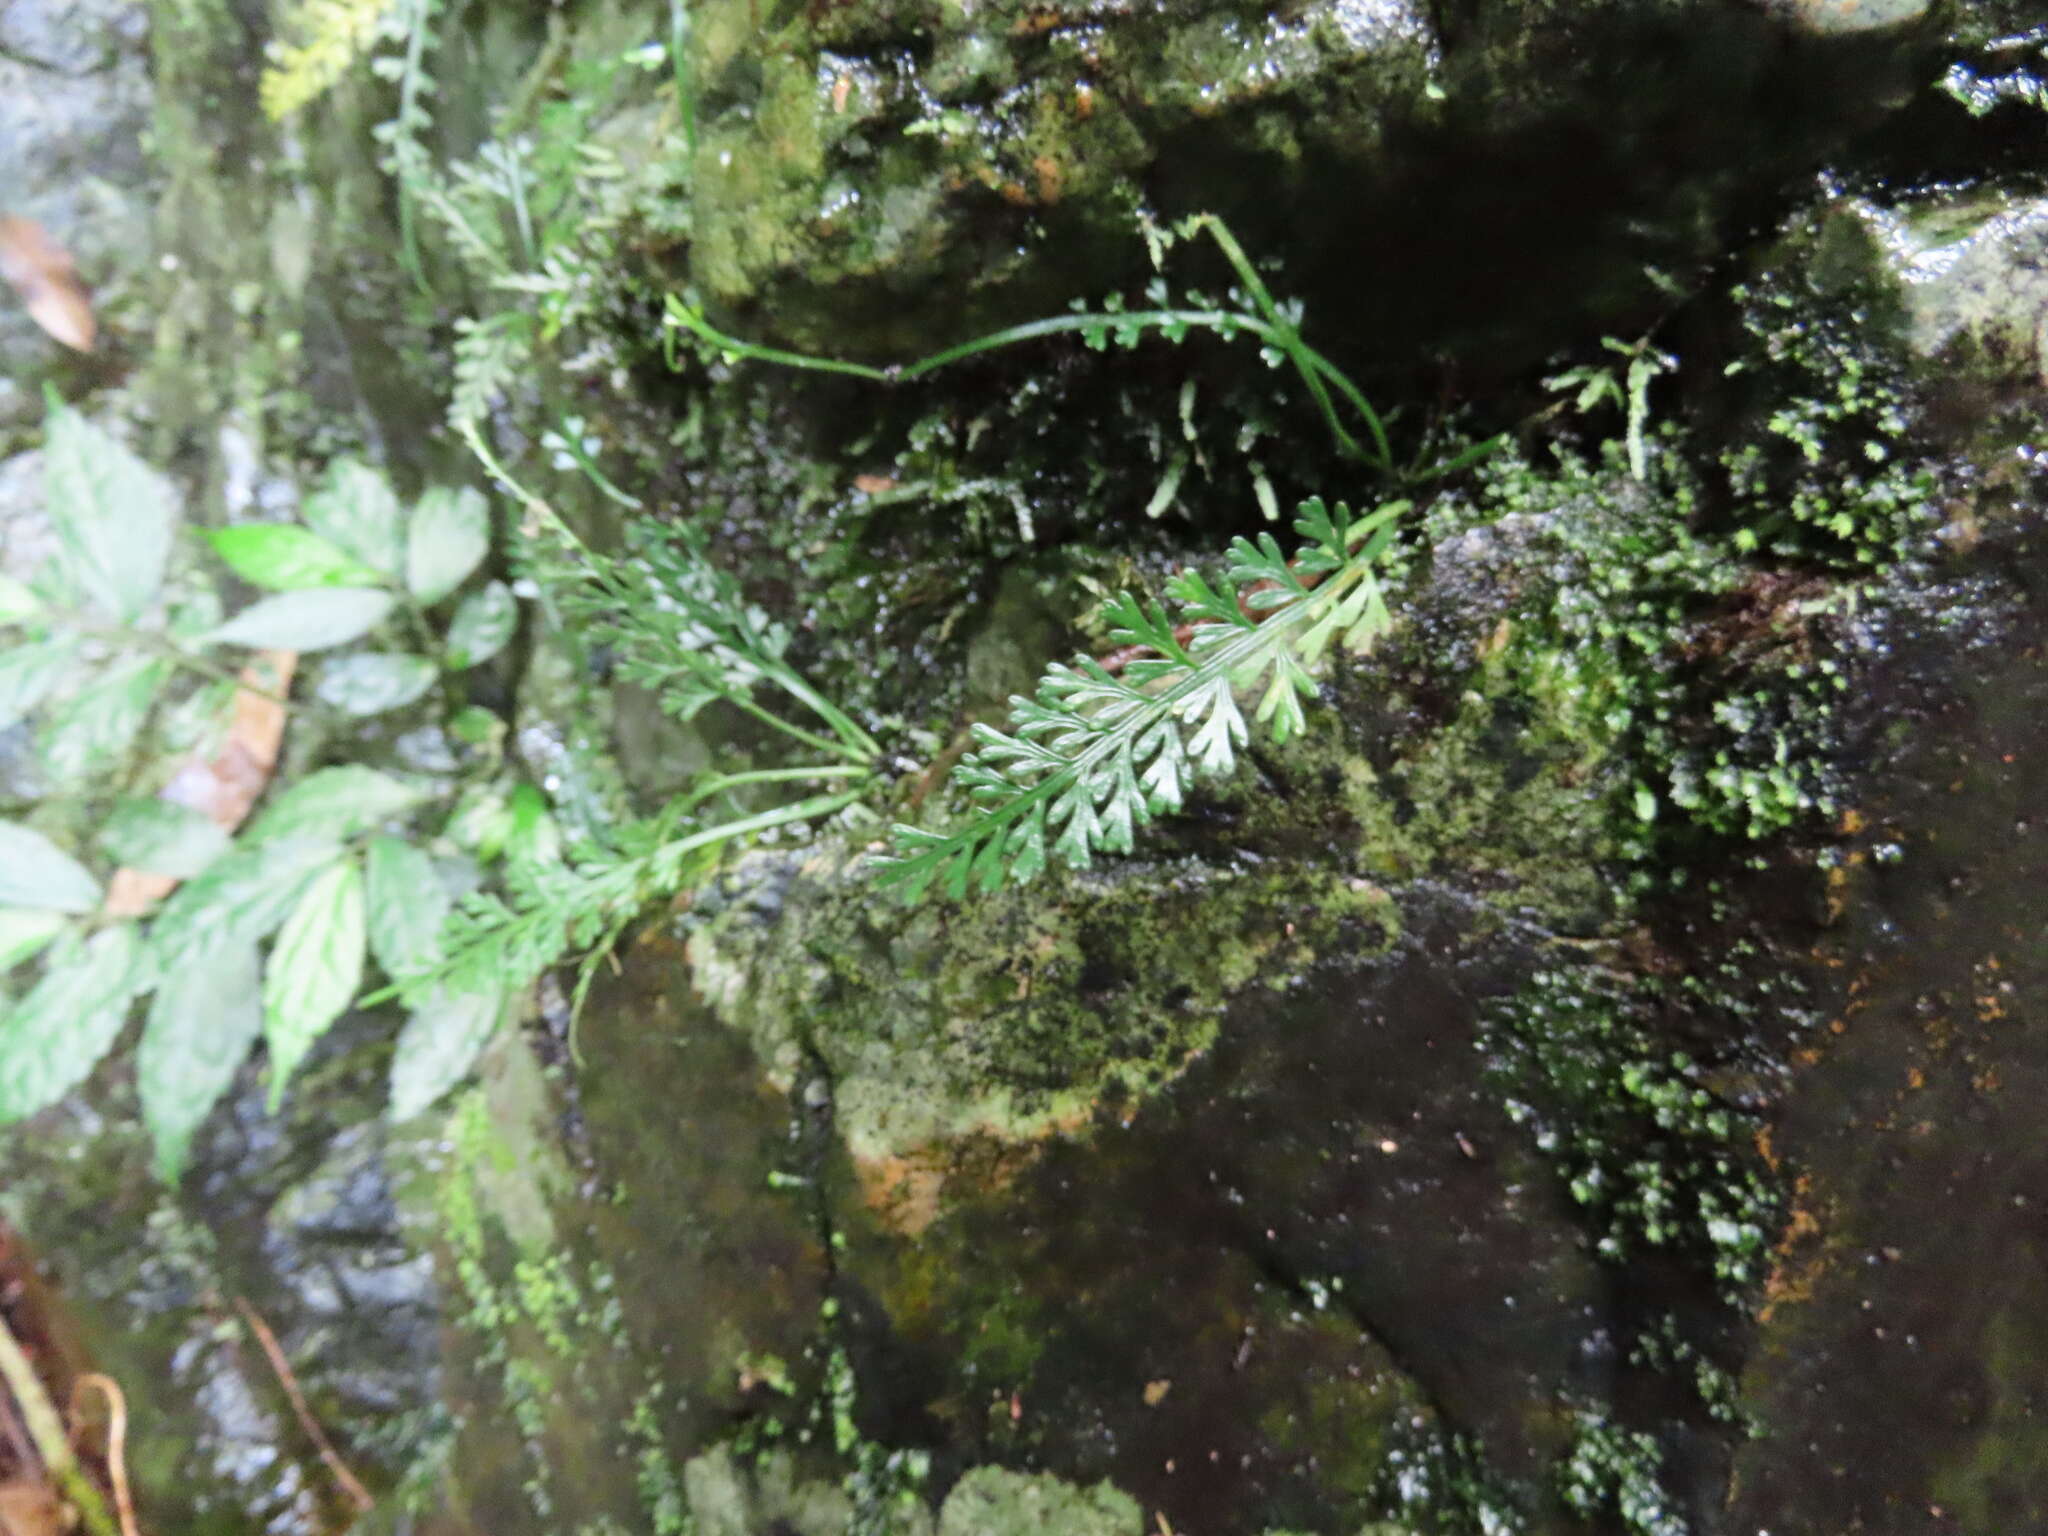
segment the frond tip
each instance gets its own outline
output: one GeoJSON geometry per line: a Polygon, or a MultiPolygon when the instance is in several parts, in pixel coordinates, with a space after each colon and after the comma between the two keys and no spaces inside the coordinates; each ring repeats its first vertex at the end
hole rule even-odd
{"type": "Polygon", "coordinates": [[[1219,592],[1198,572],[1184,572],[1166,585],[1179,620],[1127,593],[1109,603],[1112,642],[1133,656],[1117,673],[1091,657],[1049,667],[1033,699],[1013,695],[1009,732],[975,725],[975,749],[954,773],[974,806],[965,826],[946,834],[898,824],[893,855],[882,862],[877,879],[914,902],[938,881],[951,897],[1036,877],[1054,854],[1079,869],[1097,852],[1129,852],[1136,828],[1182,805],[1192,779],[1228,774],[1251,736],[1238,697],[1261,689],[1253,720],[1283,744],[1305,726],[1303,699],[1314,687],[1312,673],[1333,642],[1363,652],[1392,624],[1375,568],[1408,504],[1391,502],[1362,517],[1314,498],[1300,505],[1294,527],[1304,541],[1290,561],[1270,534],[1233,541],[1225,590],[1219,592]]]}

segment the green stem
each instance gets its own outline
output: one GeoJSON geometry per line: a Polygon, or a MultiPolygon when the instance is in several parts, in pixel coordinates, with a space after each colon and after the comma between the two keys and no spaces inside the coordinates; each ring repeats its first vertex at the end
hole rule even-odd
{"type": "Polygon", "coordinates": [[[518,499],[526,509],[546,521],[560,537],[578,552],[588,554],[582,542],[567,526],[544,499],[526,488],[502,465],[484,442],[474,423],[464,422],[460,429],[461,435],[473,454],[505,491],[518,499]]]}
{"type": "Polygon", "coordinates": [[[1362,411],[1375,437],[1378,448],[1377,466],[1383,470],[1391,468],[1391,456],[1379,418],[1361,394],[1342,373],[1303,342],[1295,326],[1287,319],[1241,246],[1219,218],[1205,213],[1191,218],[1185,228],[1205,231],[1213,238],[1277,336],[1277,343],[1297,368],[1342,450],[1361,459],[1371,459],[1339,420],[1325,382],[1326,377],[1337,382],[1351,402],[1362,411]]]}
{"type": "Polygon", "coordinates": [[[1227,335],[1240,329],[1277,342],[1267,327],[1252,317],[1229,311],[1163,309],[1159,310],[1119,311],[1053,316],[1014,326],[942,351],[898,369],[886,371],[891,380],[910,381],[978,353],[1050,335],[1100,330],[1133,323],[1145,329],[1164,329],[1177,324],[1208,329],[1227,335]]]}
{"type": "MultiPolygon", "coordinates": [[[[1214,330],[1226,335],[1238,331],[1248,332],[1279,346],[1284,339],[1261,319],[1231,311],[1163,309],[1081,313],[1047,317],[1013,326],[964,342],[908,364],[879,367],[844,360],[807,355],[746,341],[713,327],[700,312],[671,297],[668,308],[669,321],[737,358],[777,364],[799,370],[837,374],[880,383],[910,383],[939,369],[981,353],[1052,335],[1097,331],[1125,324],[1156,330],[1178,325],[1214,330]]],[[[676,365],[672,349],[667,357],[671,367],[676,365]]]]}
{"type": "Polygon", "coordinates": [[[582,446],[578,435],[568,431],[566,420],[559,420],[557,433],[571,457],[584,474],[602,493],[615,502],[630,509],[641,509],[644,504],[641,500],[623,491],[603,473],[582,446]]]}
{"type": "Polygon", "coordinates": [[[782,688],[826,722],[840,739],[843,746],[862,762],[872,761],[882,753],[879,743],[793,670],[777,666],[768,673],[782,688]]]}
{"type": "Polygon", "coordinates": [[[907,364],[880,367],[839,359],[814,356],[746,341],[717,329],[696,309],[671,296],[662,345],[668,366],[676,368],[675,331],[683,329],[735,358],[883,383],[907,383],[980,353],[1052,335],[1101,332],[1121,326],[1145,329],[1202,328],[1226,337],[1246,333],[1284,354],[1297,370],[1341,452],[1392,474],[1393,454],[1384,419],[1350,378],[1304,341],[1227,227],[1213,215],[1196,215],[1182,227],[1189,233],[1204,231],[1215,240],[1258,312],[1164,309],[1091,312],[1047,317],[980,336],[907,364]],[[1372,445],[1368,450],[1345,425],[1332,390],[1364,420],[1372,445]]]}
{"type": "Polygon", "coordinates": [[[664,817],[681,814],[708,799],[732,789],[754,784],[816,782],[868,774],[871,770],[865,765],[847,765],[750,770],[718,775],[704,782],[679,799],[662,813],[664,817]]]}
{"type": "Polygon", "coordinates": [[[721,695],[725,700],[768,725],[813,749],[835,756],[840,755],[846,744],[818,734],[795,724],[756,702],[748,694],[732,692],[721,695]]]}
{"type": "Polygon", "coordinates": [[[0,1377],[19,1408],[23,1424],[52,1481],[60,1487],[92,1536],[119,1536],[118,1529],[99,1494],[78,1465],[61,1418],[31,1364],[4,1320],[0,1320],[0,1377]]]}
{"type": "Polygon", "coordinates": [[[678,859],[700,848],[792,823],[829,815],[858,801],[865,792],[865,785],[827,795],[813,797],[759,813],[753,816],[707,828],[666,845],[646,857],[647,863],[665,859],[678,859]]]}

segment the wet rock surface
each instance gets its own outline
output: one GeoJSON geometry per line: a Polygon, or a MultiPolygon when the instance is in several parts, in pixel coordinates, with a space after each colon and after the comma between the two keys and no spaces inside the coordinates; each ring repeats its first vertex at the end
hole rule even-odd
{"type": "MultiPolygon", "coordinates": [[[[1498,1532],[2000,1531],[2047,1525],[2038,1397],[2043,1166],[2034,1139],[2041,745],[2040,564],[2029,514],[2047,297],[2037,179],[1827,193],[1790,258],[1895,283],[1900,339],[1930,369],[1914,402],[1957,458],[1947,554],[1873,598],[1795,560],[1738,570],[1684,542],[1730,516],[1710,486],[1658,499],[1638,439],[1574,471],[1530,464],[1431,509],[1445,533],[1403,591],[1408,623],[1380,655],[1333,678],[1311,740],[1258,758],[1128,861],[985,900],[900,912],[875,898],[850,839],[749,853],[625,958],[576,1026],[554,1005],[499,1047],[451,1118],[385,1127],[377,1026],[337,1036],[281,1120],[242,1082],[177,1195],[148,1181],[121,1071],[13,1138],[0,1206],[35,1238],[95,1357],[132,1385],[136,1467],[166,1528],[330,1529],[342,1506],[233,1303],[249,1299],[398,1530],[557,1531],[756,1536],[1498,1532]],[[1636,908],[1627,885],[1676,803],[1642,736],[1675,695],[1612,676],[1616,658],[1692,687],[1681,746],[1796,830],[1752,862],[1753,824],[1665,844],[1695,884],[1636,908]],[[1769,775],[1815,738],[1751,727],[1754,684],[1844,636],[1863,700],[1834,843],[1809,782],[1769,775]],[[1772,1209],[1748,1178],[1769,1161],[1790,1200],[1751,1337],[1739,1244],[1772,1209]],[[1540,974],[1557,996],[1593,999],[1554,1037],[1526,1001],[1540,974]]],[[[1317,338],[1391,376],[1449,356],[1487,377],[1657,317],[1673,285],[1775,222],[1792,187],[1931,84],[1943,24],[1987,71],[2041,18],[2038,5],[1607,3],[771,6],[707,0],[688,9],[697,120],[689,230],[641,229],[633,280],[695,286],[736,327],[832,353],[897,358],[1143,275],[1136,217],[1217,208],[1309,298],[1317,338]]],[[[330,269],[311,232],[390,216],[354,140],[308,204],[197,96],[163,120],[242,179],[187,177],[166,228],[218,264],[169,283],[156,423],[189,426],[232,399],[315,441],[338,413],[400,465],[445,457],[396,362],[434,325],[330,269]],[[263,250],[217,239],[239,200],[266,208],[263,250]]],[[[736,466],[691,469],[706,497],[744,486],[724,531],[789,602],[767,527],[823,484],[865,479],[883,554],[839,579],[911,590],[891,622],[963,631],[968,708],[988,711],[1069,644],[1086,593],[1220,542],[1101,527],[996,483],[1005,557],[943,497],[920,524],[859,451],[759,447],[821,397],[706,392],[736,466]]],[[[0,178],[0,204],[45,219],[101,278],[136,257],[144,55],[130,13],[19,5],[0,15],[0,178]]],[[[511,729],[572,820],[600,829],[637,788],[675,788],[727,743],[667,734],[644,698],[611,721],[565,652],[535,662],[511,729]]],[[[604,427],[668,457],[677,383],[635,377],[617,353],[591,374],[632,397],[604,427]]],[[[71,378],[9,309],[0,435],[30,378],[71,378]]],[[[1009,432],[1041,397],[996,371],[962,384],[963,420],[999,387],[1009,432]]],[[[449,79],[489,72],[511,24],[448,42],[449,79]]],[[[645,37],[593,7],[566,27],[615,54],[645,37]]],[[[605,130],[620,140],[654,119],[654,85],[638,82],[605,130]]],[[[0,503],[33,506],[35,464],[0,460],[0,503]]],[[[519,397],[493,425],[507,441],[557,401],[519,397]]],[[[207,429],[262,472],[276,446],[207,429]]],[[[225,496],[249,474],[194,469],[225,496]]],[[[314,136],[366,122],[357,99],[314,136]]]]}
{"type": "Polygon", "coordinates": [[[1073,1479],[1108,1478],[1175,1524],[1233,1529],[1364,1520],[1383,1508],[1402,1472],[1452,1426],[1485,1436],[1513,1472],[1539,1468],[1561,1439],[1555,1394],[1579,1369],[1597,1369],[1602,1285],[1567,1208],[1479,1084],[1473,1027],[1478,1003],[1516,980],[1511,943],[1480,959],[1460,934],[1462,911],[1423,905],[1401,946],[1385,959],[1334,960],[1293,984],[1248,995],[1232,1008],[1216,1046],[1143,1106],[1105,1107],[1089,1126],[1023,1159],[958,1153],[965,1169],[926,1212],[887,1197],[834,1214],[853,1240],[839,1274],[879,1331],[867,1366],[914,1421],[935,1422],[953,1459],[1048,1466],[1073,1479]]]}
{"type": "Polygon", "coordinates": [[[1269,8],[1232,2],[1170,7],[1000,5],[972,11],[880,0],[762,18],[739,0],[718,0],[693,22],[693,69],[704,102],[689,276],[721,313],[808,349],[899,360],[1141,277],[1127,234],[1133,216],[1220,212],[1261,247],[1289,249],[1292,281],[1326,298],[1326,321],[1398,354],[1513,346],[1538,306],[1561,324],[1619,324],[1651,302],[1641,264],[1684,270],[1713,257],[1718,230],[1758,188],[1814,167],[1829,145],[1895,107],[1911,76],[1898,62],[1929,42],[1925,4],[1633,4],[1416,6],[1397,0],[1269,8]]]}
{"type": "Polygon", "coordinates": [[[2044,544],[2037,523],[1996,533],[1953,582],[1901,616],[1891,638],[1901,670],[1878,688],[1922,722],[1910,731],[1871,721],[1872,746],[1885,760],[1859,804],[1839,933],[1821,951],[1834,971],[1835,1018],[1801,1064],[1771,1144],[1796,1190],[1742,1389],[1762,1433],[1736,1458],[1729,1528],[1975,1532],[2031,1529],[2048,1519],[2039,1363],[2048,1344],[2042,1217],[2048,1184],[2037,1125],[2048,1052],[2040,1027],[2044,873],[2034,845],[2048,808],[2048,746],[2039,734],[2047,680],[2039,645],[2044,544]]]}
{"type": "Polygon", "coordinates": [[[321,1532],[347,1504],[295,1417],[289,1395],[248,1319],[252,1313],[271,1332],[312,1411],[332,1426],[358,1473],[383,1486],[415,1455],[438,1392],[442,1306],[430,1254],[402,1221],[395,1190],[414,1171],[416,1150],[373,1120],[338,1133],[329,1117],[346,1101],[373,1097],[381,1085],[382,1051],[349,1048],[346,1030],[316,1065],[317,1096],[282,1117],[265,1112],[263,1088],[252,1071],[198,1143],[188,1184],[172,1192],[157,1183],[120,1074],[107,1074],[87,1104],[62,1107],[8,1132],[8,1175],[0,1193],[0,1215],[29,1238],[80,1340],[80,1366],[108,1372],[129,1396],[129,1465],[163,1528],[205,1530],[252,1522],[279,1534],[321,1532]]]}
{"type": "MultiPolygon", "coordinates": [[[[35,220],[78,261],[85,283],[99,290],[99,303],[117,309],[136,298],[136,275],[146,269],[156,175],[142,144],[152,105],[145,13],[136,6],[81,0],[71,3],[11,5],[0,20],[0,214],[35,220]]],[[[41,415],[40,379],[103,381],[114,366],[66,356],[37,329],[10,290],[0,290],[0,353],[9,365],[0,379],[0,450],[41,415]]]]}

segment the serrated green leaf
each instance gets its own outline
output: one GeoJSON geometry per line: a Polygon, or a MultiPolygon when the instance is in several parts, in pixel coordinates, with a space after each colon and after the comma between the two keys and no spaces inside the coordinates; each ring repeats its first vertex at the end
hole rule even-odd
{"type": "Polygon", "coordinates": [[[400,503],[383,474],[352,459],[333,463],[320,489],[305,501],[301,514],[306,525],[386,578],[400,577],[404,562],[404,520],[400,503]]]}
{"type": "Polygon", "coordinates": [[[478,665],[494,656],[511,638],[517,622],[516,600],[505,583],[493,581],[472,594],[459,605],[451,622],[448,638],[449,665],[458,670],[478,665]]]}
{"type": "Polygon", "coordinates": [[[463,1079],[498,1027],[506,1011],[506,996],[501,993],[446,993],[437,989],[427,1002],[411,1014],[400,1035],[391,1069],[391,1116],[402,1121],[425,1110],[463,1079]]]}
{"type": "Polygon", "coordinates": [[[396,600],[387,592],[372,588],[328,587],[279,594],[256,602],[213,631],[211,640],[259,648],[317,651],[348,643],[369,632],[389,614],[396,600]]]}
{"type": "Polygon", "coordinates": [[[365,950],[365,905],[362,873],[352,859],[331,864],[311,881],[281,928],[265,968],[263,991],[264,1035],[270,1051],[269,1108],[278,1108],[286,1084],[309,1049],[347,1008],[361,984],[365,950]]]}
{"type": "Polygon", "coordinates": [[[0,573],[0,625],[19,623],[33,617],[43,610],[42,600],[27,584],[5,573],[0,573]]]}
{"type": "Polygon", "coordinates": [[[78,780],[118,770],[146,721],[156,696],[171,673],[167,662],[132,657],[119,662],[49,711],[41,736],[40,755],[45,771],[57,782],[75,786],[78,780]]]}
{"type": "Polygon", "coordinates": [[[398,980],[438,959],[441,928],[453,905],[430,858],[421,850],[394,837],[382,836],[370,840],[367,861],[367,919],[370,951],[387,975],[398,980]]]}
{"type": "Polygon", "coordinates": [[[55,1102],[85,1078],[110,1049],[121,1030],[132,998],[141,944],[134,925],[122,924],[104,930],[84,943],[66,943],[53,952],[40,982],[0,1019],[0,1126],[17,1121],[55,1102]]]}
{"type": "Polygon", "coordinates": [[[236,846],[169,897],[151,927],[151,945],[162,956],[195,950],[210,942],[253,944],[272,931],[293,907],[309,878],[336,857],[342,838],[304,830],[300,835],[236,846]]]}
{"type": "Polygon", "coordinates": [[[32,957],[68,926],[69,919],[61,912],[20,908],[0,908],[0,972],[4,972],[32,957]]]}
{"type": "Polygon", "coordinates": [[[0,821],[0,905],[64,913],[83,913],[96,909],[101,899],[100,885],[84,868],[41,833],[17,823],[0,821]]]}
{"type": "Polygon", "coordinates": [[[208,817],[185,806],[161,799],[130,797],[117,802],[100,834],[99,844],[119,865],[182,880],[194,877],[225,852],[230,842],[229,834],[208,817]]]}
{"type": "Polygon", "coordinates": [[[373,587],[378,574],[343,549],[312,531],[294,525],[250,524],[212,531],[208,536],[216,552],[244,581],[276,592],[333,587],[373,587]]]}
{"type": "Polygon", "coordinates": [[[245,842],[257,843],[276,838],[313,837],[337,844],[413,807],[423,796],[421,789],[366,766],[346,764],[317,771],[279,794],[261,813],[243,835],[245,842]]]}
{"type": "Polygon", "coordinates": [[[222,943],[215,941],[194,952],[157,957],[161,976],[137,1050],[136,1071],[144,1121],[152,1138],[156,1171],[166,1183],[175,1183],[183,1169],[192,1137],[233,1081],[237,1071],[261,1033],[263,1019],[258,959],[254,943],[222,943]]]}
{"type": "Polygon", "coordinates": [[[24,718],[47,698],[72,664],[78,644],[68,637],[53,637],[14,646],[0,652],[0,729],[11,727],[24,718]]]}
{"type": "Polygon", "coordinates": [[[481,564],[489,550],[489,512],[487,499],[472,486],[453,490],[436,486],[425,493],[417,505],[408,528],[406,577],[409,590],[418,603],[429,606],[450,594],[481,564]]]}
{"type": "Polygon", "coordinates": [[[323,702],[349,715],[370,716],[411,704],[430,690],[438,674],[431,662],[419,656],[391,653],[358,653],[333,659],[323,668],[315,695],[323,702]]]}
{"type": "Polygon", "coordinates": [[[45,484],[49,515],[60,544],[62,574],[88,604],[124,623],[140,619],[161,587],[178,512],[177,500],[168,483],[112,436],[70,408],[59,408],[50,415],[45,444],[45,484]]]}

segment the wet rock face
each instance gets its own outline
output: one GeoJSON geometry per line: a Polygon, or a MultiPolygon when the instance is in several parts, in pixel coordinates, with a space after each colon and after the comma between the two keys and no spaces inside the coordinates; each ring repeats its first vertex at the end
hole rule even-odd
{"type": "Polygon", "coordinates": [[[820,8],[781,7],[769,27],[746,0],[719,0],[699,9],[694,56],[705,121],[699,144],[692,277],[724,306],[765,301],[779,330],[821,348],[913,349],[1018,308],[1116,284],[1131,273],[1134,225],[1165,136],[1196,122],[1208,121],[1284,160],[1299,158],[1308,140],[1351,136],[1364,154],[1393,116],[1424,100],[1436,43],[1419,9],[1401,0],[1305,6],[1284,20],[1234,0],[1171,7],[1043,6],[1008,0],[984,6],[876,1],[820,8]],[[946,294],[946,314],[932,314],[928,296],[946,294]]]}
{"type": "Polygon", "coordinates": [[[691,59],[699,106],[689,278],[727,318],[813,350],[898,359],[1128,283],[1145,272],[1138,218],[1223,213],[1256,250],[1288,251],[1292,283],[1324,320],[1380,342],[1453,344],[1514,314],[1526,332],[1530,305],[1604,312],[1640,301],[1643,260],[1686,266],[1711,254],[1713,232],[1766,163],[1792,170],[1888,103],[1899,81],[1867,40],[1917,37],[1925,4],[1622,3],[1417,5],[1410,0],[1322,0],[1282,9],[1232,0],[1160,7],[880,0],[805,8],[716,0],[695,10],[691,59]]]}
{"type": "Polygon", "coordinates": [[[1167,1090],[1019,1157],[964,1145],[936,1210],[917,1231],[901,1231],[901,1208],[842,1178],[830,1218],[849,1237],[839,1270],[850,1313],[867,1331],[855,1359],[905,1426],[923,1426],[944,1462],[1043,1465],[1074,1479],[1107,1478],[1180,1527],[1254,1532],[1268,1525],[1354,1528],[1395,1502],[1403,1472],[1452,1426],[1484,1437],[1508,1474],[1535,1474],[1559,1448],[1568,1426],[1553,1406],[1570,1384],[1601,1385],[1602,1284],[1560,1190],[1529,1160],[1482,1084],[1472,1034],[1478,997],[1513,982],[1507,945],[1480,961],[1455,938],[1461,912],[1417,913],[1411,940],[1381,963],[1331,962],[1300,986],[1241,999],[1216,1045],[1167,1090]]]}
{"type": "Polygon", "coordinates": [[[1874,199],[1846,202],[1836,218],[1860,222],[1870,236],[1872,262],[1888,274],[1898,293],[1910,346],[1927,359],[1945,358],[1992,374],[2041,382],[2048,379],[2048,200],[2016,197],[1996,189],[1972,188],[1891,202],[1874,199]]]}
{"type": "Polygon", "coordinates": [[[347,1504],[298,1426],[287,1396],[241,1310],[244,1303],[271,1331],[309,1404],[361,1477],[385,1487],[420,1449],[440,1382],[441,1299],[427,1246],[405,1227],[396,1192],[419,1151],[370,1113],[383,1097],[384,1053],[345,1025],[316,1058],[303,1090],[280,1116],[265,1111],[263,1086],[251,1069],[195,1145],[194,1167],[179,1190],[166,1190],[149,1170],[149,1149],[121,1069],[103,1069],[88,1092],[8,1131],[0,1213],[34,1244],[82,1340],[84,1362],[120,1381],[130,1404],[129,1466],[162,1529],[264,1528],[278,1536],[317,1536],[347,1504]]]}
{"type": "MultiPolygon", "coordinates": [[[[10,5],[0,17],[0,213],[36,220],[79,261],[83,279],[100,288],[101,304],[120,301],[131,276],[145,267],[149,245],[149,190],[153,177],[141,145],[151,103],[144,8],[111,0],[37,0],[10,5]]],[[[35,328],[12,291],[0,286],[0,354],[9,364],[0,378],[0,444],[41,415],[39,378],[83,366],[35,328]]]]}
{"type": "MultiPolygon", "coordinates": [[[[582,1363],[562,1379],[571,1421],[620,1422],[622,1403],[574,1395],[656,1360],[679,1497],[706,1531],[938,1532],[1136,1531],[1156,1509],[1177,1529],[1355,1528],[1411,1495],[1429,1501],[1452,1428],[1485,1435],[1507,1475],[1539,1474],[1570,1436],[1557,1394],[1608,1386],[1605,1286],[1561,1189],[1531,1160],[1485,1087],[1475,1036],[1478,1004],[1516,984],[1529,959],[1455,901],[1422,898],[1397,951],[1337,945],[1306,977],[1239,996],[1216,1042],[1145,1099],[1108,1097],[1100,1107],[1026,1140],[968,1132],[928,1148],[912,1179],[882,1186],[852,1157],[835,1121],[836,1082],[817,1057],[783,1096],[766,1086],[762,1062],[693,998],[689,971],[654,966],[661,945],[594,997],[583,1040],[595,1066],[582,1077],[591,1203],[555,1228],[566,1251],[590,1251],[609,1269],[624,1331],[574,1352],[582,1363]],[[855,1519],[884,1455],[926,1466],[886,1526],[855,1519]],[[843,1482],[823,1452],[835,1379],[859,1384],[829,1433],[863,1471],[843,1482]],[[1034,1483],[995,1468],[1042,1468],[1062,1481],[1034,1483]]],[[[557,1518],[592,1509],[608,1481],[564,1428],[546,1441],[557,1518]]],[[[497,1340],[529,1372],[542,1355],[524,1322],[499,1320],[497,1340]]]]}
{"type": "Polygon", "coordinates": [[[1836,1018],[1795,1083],[1773,1144],[1797,1190],[1743,1389],[1762,1431],[1737,1458],[1731,1530],[2021,1531],[2048,1527],[2048,1436],[2043,1435],[2040,1363],[2048,1349],[2047,1163],[2039,1134],[2039,1106],[2048,1087],[2041,932],[2048,921],[2048,850],[2038,843],[2048,822],[2048,675],[2036,646],[2011,647],[2043,624],[2038,523],[1993,536],[1974,567],[1933,602],[1897,616],[1888,640],[1898,659],[1874,697],[1869,746],[1878,766],[1849,860],[1843,928],[1827,952],[1837,969],[1836,1018]]]}

